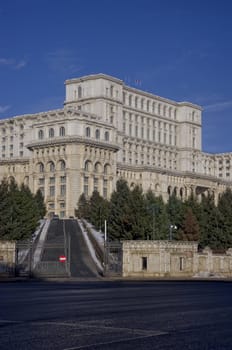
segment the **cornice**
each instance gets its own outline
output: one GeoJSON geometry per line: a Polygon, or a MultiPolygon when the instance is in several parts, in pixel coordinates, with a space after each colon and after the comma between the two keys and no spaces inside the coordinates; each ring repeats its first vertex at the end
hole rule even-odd
{"type": "Polygon", "coordinates": [[[30,160],[29,158],[7,158],[3,160],[2,158],[0,161],[0,165],[13,164],[29,164],[30,160]]]}
{"type": "Polygon", "coordinates": [[[104,142],[82,137],[64,137],[62,138],[52,139],[41,141],[33,142],[26,145],[26,147],[30,150],[41,148],[51,147],[64,145],[69,144],[76,144],[76,143],[88,145],[100,148],[109,149],[113,150],[115,152],[119,150],[119,146],[115,144],[104,142]]]}
{"type": "Polygon", "coordinates": [[[122,85],[124,81],[117,78],[106,74],[100,73],[97,74],[93,74],[85,76],[84,76],[77,78],[69,79],[65,81],[65,85],[67,85],[75,83],[79,83],[90,80],[104,79],[109,80],[113,82],[122,85]]]}
{"type": "Polygon", "coordinates": [[[144,172],[148,171],[150,172],[162,174],[162,175],[175,176],[194,179],[199,179],[206,180],[229,186],[232,186],[232,181],[222,180],[224,179],[219,179],[218,177],[202,174],[189,172],[187,171],[184,172],[176,171],[168,169],[161,168],[148,166],[135,166],[125,165],[121,163],[117,163],[117,168],[118,170],[122,170],[134,172],[144,172]]]}

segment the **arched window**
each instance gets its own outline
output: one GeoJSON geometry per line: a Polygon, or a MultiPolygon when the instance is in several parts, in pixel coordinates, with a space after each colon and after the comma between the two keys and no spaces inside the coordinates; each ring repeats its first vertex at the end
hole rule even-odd
{"type": "Polygon", "coordinates": [[[78,98],[82,98],[82,90],[81,86],[78,86],[78,98]]]}
{"type": "Polygon", "coordinates": [[[100,139],[100,130],[98,129],[96,129],[95,135],[96,139],[100,139]]]}
{"type": "Polygon", "coordinates": [[[55,170],[55,164],[52,162],[49,163],[49,168],[50,172],[54,172],[55,170]]]}
{"type": "Polygon", "coordinates": [[[51,128],[49,130],[49,137],[52,138],[54,137],[54,130],[55,129],[51,128]]]}
{"type": "Polygon", "coordinates": [[[84,169],[86,171],[90,171],[91,169],[91,163],[88,159],[86,162],[85,160],[84,169]]]}
{"type": "Polygon", "coordinates": [[[96,173],[100,173],[101,171],[101,165],[98,161],[95,165],[94,169],[96,173]]]}
{"type": "Polygon", "coordinates": [[[44,137],[44,133],[43,130],[39,130],[38,135],[38,137],[41,141],[44,137]]]}
{"type": "Polygon", "coordinates": [[[66,166],[65,162],[66,161],[62,160],[60,162],[60,170],[63,170],[61,171],[65,170],[66,166]]]}
{"type": "Polygon", "coordinates": [[[104,174],[106,175],[110,173],[110,165],[108,164],[107,163],[104,167],[104,174]]]}
{"type": "Polygon", "coordinates": [[[90,137],[91,135],[90,127],[87,127],[86,130],[86,137],[90,137]]]}
{"type": "Polygon", "coordinates": [[[60,136],[65,136],[65,129],[62,125],[62,128],[61,126],[59,132],[60,136]]]}
{"type": "Polygon", "coordinates": [[[107,130],[105,133],[105,141],[109,141],[109,132],[107,130]]]}
{"type": "Polygon", "coordinates": [[[42,173],[44,172],[44,164],[43,163],[39,163],[39,172],[42,173]]]}

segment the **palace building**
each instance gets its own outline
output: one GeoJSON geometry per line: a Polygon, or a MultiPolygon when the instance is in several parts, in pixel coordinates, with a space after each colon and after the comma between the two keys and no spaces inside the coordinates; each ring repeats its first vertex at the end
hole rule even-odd
{"type": "Polygon", "coordinates": [[[141,185],[144,191],[151,189],[157,196],[162,195],[165,201],[173,193],[184,200],[192,193],[200,198],[202,194],[213,193],[216,202],[219,195],[228,187],[232,187],[232,153],[214,154],[202,152],[201,137],[201,118],[202,110],[200,106],[187,102],[176,102],[126,85],[122,80],[103,74],[95,74],[65,81],[66,95],[63,108],[34,114],[22,115],[0,120],[0,180],[14,178],[17,183],[26,183],[34,193],[39,189],[43,192],[49,214],[55,213],[63,217],[73,215],[80,195],[91,196],[93,190],[98,190],[103,197],[109,198],[119,178],[125,178],[130,186],[141,185]]]}

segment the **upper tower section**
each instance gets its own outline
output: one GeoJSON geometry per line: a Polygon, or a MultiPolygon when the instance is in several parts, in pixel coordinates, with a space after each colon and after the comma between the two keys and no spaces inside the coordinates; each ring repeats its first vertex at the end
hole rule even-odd
{"type": "Polygon", "coordinates": [[[107,75],[101,74],[97,74],[95,75],[83,76],[83,77],[76,79],[67,80],[65,83],[66,87],[66,98],[64,104],[67,107],[69,107],[89,113],[95,114],[102,117],[103,120],[112,123],[110,124],[115,124],[116,117],[119,110],[119,106],[121,105],[122,97],[123,81],[113,77],[107,75]]]}

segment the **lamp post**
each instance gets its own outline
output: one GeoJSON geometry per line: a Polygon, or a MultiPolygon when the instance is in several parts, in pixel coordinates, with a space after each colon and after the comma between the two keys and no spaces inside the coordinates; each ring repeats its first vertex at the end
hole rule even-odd
{"type": "Polygon", "coordinates": [[[177,228],[177,226],[176,225],[172,225],[172,223],[169,227],[169,240],[171,241],[172,240],[172,236],[173,230],[176,230],[177,228]]]}

